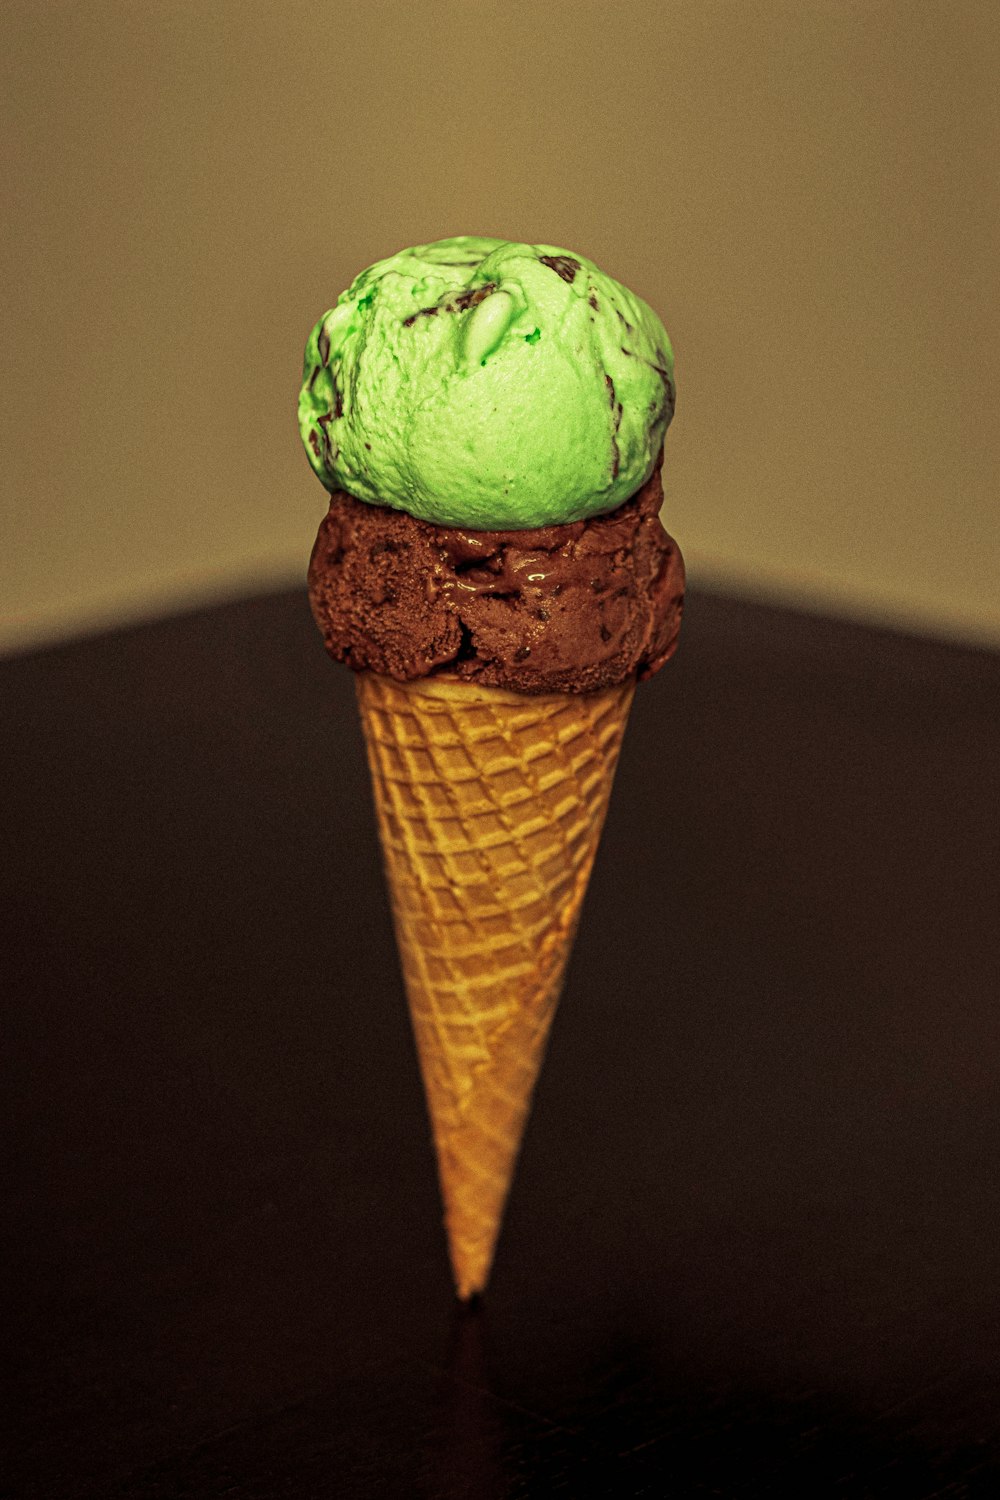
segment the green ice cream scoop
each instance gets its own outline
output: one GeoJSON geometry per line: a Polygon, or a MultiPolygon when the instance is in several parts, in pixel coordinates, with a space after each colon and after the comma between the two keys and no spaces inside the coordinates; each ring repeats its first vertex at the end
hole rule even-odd
{"type": "Polygon", "coordinates": [[[672,348],[659,318],[644,302],[582,257],[555,247],[459,236],[405,250],[364,270],[316,326],[307,343],[299,408],[300,429],[310,461],[324,485],[441,525],[470,529],[517,529],[564,523],[613,510],[640,489],[655,465],[674,404],[672,348]]]}

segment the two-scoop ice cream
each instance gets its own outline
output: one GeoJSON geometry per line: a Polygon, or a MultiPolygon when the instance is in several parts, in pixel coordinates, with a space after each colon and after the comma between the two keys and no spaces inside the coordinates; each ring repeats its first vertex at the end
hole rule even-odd
{"type": "Polygon", "coordinates": [[[403,251],[365,270],[316,326],[307,343],[298,415],[307,455],[333,498],[314,550],[309,580],[313,609],[330,653],[351,666],[406,681],[439,673],[523,693],[589,692],[655,671],[674,651],[685,585],[680,551],[658,522],[663,438],[674,408],[673,353],[660,319],[644,302],[582,257],[550,246],[461,237],[403,251]]]}
{"type": "Polygon", "coordinates": [[[583,258],[553,247],[460,237],[402,252],[364,271],[314,329],[307,346],[299,415],[306,452],[332,497],[309,564],[310,602],[331,656],[353,667],[401,964],[433,1129],[455,1288],[462,1299],[481,1292],[487,1283],[518,1152],[602,828],[636,679],[651,675],[675,650],[685,578],[680,552],[660,523],[662,443],[674,404],[672,350],[652,309],[583,258]]]}

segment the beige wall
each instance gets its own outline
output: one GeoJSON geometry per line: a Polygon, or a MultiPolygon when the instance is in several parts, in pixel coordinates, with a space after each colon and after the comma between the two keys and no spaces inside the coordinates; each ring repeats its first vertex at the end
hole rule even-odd
{"type": "Polygon", "coordinates": [[[997,513],[997,297],[1000,8],[996,0],[513,0],[266,0],[7,0],[0,12],[0,133],[5,164],[3,259],[1,644],[28,642],[201,599],[300,579],[324,499],[300,451],[293,410],[307,329],[359,267],[403,245],[462,231],[553,242],[586,252],[658,307],[676,343],[680,401],[667,452],[668,521],[688,555],[692,577],[1000,644],[997,513]]]}

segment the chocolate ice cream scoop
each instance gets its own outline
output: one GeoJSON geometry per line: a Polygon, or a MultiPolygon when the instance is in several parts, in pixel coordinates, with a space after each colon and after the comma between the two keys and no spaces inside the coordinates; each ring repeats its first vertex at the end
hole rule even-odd
{"type": "Polygon", "coordinates": [[[610,514],[567,524],[509,531],[472,531],[434,525],[400,511],[369,505],[342,492],[335,493],[315,544],[309,574],[311,606],[330,655],[352,667],[407,682],[437,674],[525,694],[584,693],[614,686],[636,675],[646,678],[664,664],[676,647],[683,601],[684,571],[680,550],[659,522],[662,490],[658,465],[639,492],[610,514]]]}

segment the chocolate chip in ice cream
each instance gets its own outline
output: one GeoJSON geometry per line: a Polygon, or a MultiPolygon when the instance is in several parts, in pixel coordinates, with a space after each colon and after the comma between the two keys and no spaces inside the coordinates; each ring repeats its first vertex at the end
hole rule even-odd
{"type": "Polygon", "coordinates": [[[543,255],[538,258],[542,264],[550,268],[566,282],[572,284],[580,267],[580,263],[571,257],[563,255],[552,256],[548,255],[543,255]]]}

